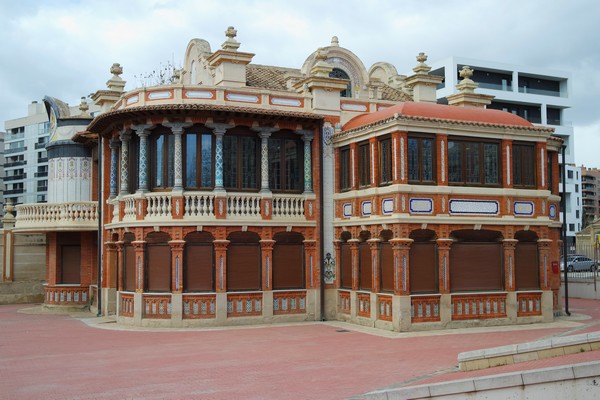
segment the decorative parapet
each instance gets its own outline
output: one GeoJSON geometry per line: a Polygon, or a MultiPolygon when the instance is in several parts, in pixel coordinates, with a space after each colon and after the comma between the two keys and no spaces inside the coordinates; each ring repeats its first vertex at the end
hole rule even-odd
{"type": "Polygon", "coordinates": [[[98,211],[96,202],[71,202],[67,203],[46,203],[24,204],[16,206],[17,214],[15,227],[14,231],[45,231],[68,230],[72,231],[93,230],[98,230],[98,211]]]}

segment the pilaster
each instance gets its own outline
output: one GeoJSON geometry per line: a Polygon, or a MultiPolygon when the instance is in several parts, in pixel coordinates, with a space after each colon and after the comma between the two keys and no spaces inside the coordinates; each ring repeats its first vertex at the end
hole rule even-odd
{"type": "Polygon", "coordinates": [[[393,249],[394,269],[394,295],[399,296],[405,296],[410,294],[410,259],[409,261],[410,248],[414,240],[409,238],[394,238],[390,240],[393,249]]]}
{"type": "Polygon", "coordinates": [[[230,242],[229,240],[214,240],[213,242],[215,250],[215,269],[216,267],[215,275],[216,279],[215,280],[216,284],[215,291],[218,293],[222,293],[227,291],[226,271],[227,261],[227,247],[230,242]]]}
{"type": "Polygon", "coordinates": [[[450,294],[450,250],[453,240],[449,238],[442,238],[436,240],[438,248],[439,284],[439,292],[442,294],[450,294]]]}

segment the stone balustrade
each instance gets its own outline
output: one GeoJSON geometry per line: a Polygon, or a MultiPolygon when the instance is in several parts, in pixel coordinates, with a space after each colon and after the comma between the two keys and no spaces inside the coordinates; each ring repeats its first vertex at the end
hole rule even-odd
{"type": "Polygon", "coordinates": [[[77,202],[51,203],[38,203],[17,205],[16,208],[17,213],[15,227],[15,231],[36,231],[57,230],[57,229],[78,231],[87,230],[97,230],[98,226],[98,215],[97,202],[87,201],[81,201],[77,202]]]}
{"type": "Polygon", "coordinates": [[[159,222],[166,222],[178,219],[193,223],[216,223],[220,220],[227,219],[250,223],[254,222],[263,224],[266,219],[275,223],[314,224],[316,220],[315,210],[316,206],[316,198],[314,194],[271,194],[228,192],[224,193],[208,192],[185,192],[181,193],[163,192],[152,192],[120,196],[107,201],[111,207],[112,224],[118,224],[137,221],[159,222]]]}

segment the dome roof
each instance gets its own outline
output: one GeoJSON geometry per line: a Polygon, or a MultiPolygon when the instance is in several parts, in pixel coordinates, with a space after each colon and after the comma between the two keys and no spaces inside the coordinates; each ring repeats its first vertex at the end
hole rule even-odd
{"type": "Polygon", "coordinates": [[[345,124],[343,130],[350,130],[392,117],[396,113],[403,116],[455,121],[470,123],[480,123],[498,125],[505,125],[525,127],[533,127],[534,125],[525,119],[514,114],[498,110],[490,109],[461,107],[430,103],[418,102],[403,102],[383,110],[372,113],[362,114],[353,118],[345,124]]]}

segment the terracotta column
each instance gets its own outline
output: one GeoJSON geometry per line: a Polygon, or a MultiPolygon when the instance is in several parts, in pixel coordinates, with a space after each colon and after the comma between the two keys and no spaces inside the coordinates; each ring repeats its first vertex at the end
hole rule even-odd
{"type": "Polygon", "coordinates": [[[216,285],[215,292],[227,292],[226,276],[227,254],[227,247],[230,242],[229,240],[214,240],[213,242],[215,250],[215,267],[216,285]]]}
{"type": "Polygon", "coordinates": [[[317,263],[316,248],[316,240],[303,240],[305,255],[306,286],[309,290],[310,289],[320,286],[319,278],[320,274],[319,267],[317,263]]]}
{"type": "Polygon", "coordinates": [[[409,258],[410,248],[414,240],[409,238],[394,238],[390,240],[393,249],[394,269],[394,295],[410,295],[410,267],[409,269],[410,262],[409,258]]]}
{"type": "Polygon", "coordinates": [[[174,293],[182,293],[184,285],[183,278],[183,252],[185,244],[185,240],[172,240],[167,243],[170,245],[171,255],[171,264],[172,270],[171,277],[172,275],[171,290],[174,293]]]}
{"type": "Polygon", "coordinates": [[[123,291],[124,285],[124,273],[123,269],[124,261],[124,241],[119,241],[115,243],[116,247],[117,257],[117,264],[118,268],[117,279],[117,286],[119,292],[123,291]]]}
{"type": "Polygon", "coordinates": [[[449,256],[450,250],[453,240],[448,238],[444,238],[438,239],[436,241],[438,248],[438,255],[439,277],[439,292],[443,294],[450,293],[450,265],[449,256]]]}
{"type": "Polygon", "coordinates": [[[515,277],[515,248],[519,240],[513,239],[503,239],[504,260],[505,280],[505,291],[515,291],[516,286],[515,277]]]}
{"type": "Polygon", "coordinates": [[[359,239],[349,239],[348,242],[350,246],[352,259],[352,290],[358,290],[359,284],[359,239]]]}
{"type": "Polygon", "coordinates": [[[375,238],[367,240],[369,245],[371,254],[372,272],[372,284],[371,291],[374,293],[379,293],[381,284],[380,273],[380,259],[379,250],[381,239],[375,238]]]}
{"type": "Polygon", "coordinates": [[[133,241],[132,244],[134,246],[135,254],[135,260],[136,282],[135,286],[136,288],[136,292],[143,292],[145,287],[145,247],[146,241],[133,241]]]}
{"type": "Polygon", "coordinates": [[[262,277],[263,275],[262,290],[264,291],[268,291],[272,290],[272,281],[273,259],[272,252],[273,254],[273,248],[276,242],[273,240],[260,240],[261,253],[262,261],[262,277]]]}
{"type": "Polygon", "coordinates": [[[342,241],[340,240],[333,240],[335,266],[334,279],[335,288],[339,289],[341,284],[341,278],[340,280],[341,274],[341,245],[342,241]]]}
{"type": "Polygon", "coordinates": [[[538,244],[539,260],[539,266],[540,288],[543,290],[550,290],[551,286],[551,246],[553,241],[549,239],[539,239],[537,243],[538,244]]]}

